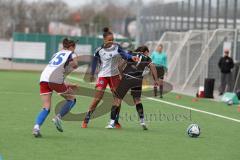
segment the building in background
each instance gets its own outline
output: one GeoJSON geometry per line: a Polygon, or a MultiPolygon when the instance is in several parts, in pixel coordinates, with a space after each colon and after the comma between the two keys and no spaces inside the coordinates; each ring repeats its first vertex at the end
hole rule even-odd
{"type": "Polygon", "coordinates": [[[59,22],[50,22],[48,28],[48,33],[51,35],[61,35],[76,36],[81,36],[82,34],[81,28],[74,26],[69,25],[59,22]]]}

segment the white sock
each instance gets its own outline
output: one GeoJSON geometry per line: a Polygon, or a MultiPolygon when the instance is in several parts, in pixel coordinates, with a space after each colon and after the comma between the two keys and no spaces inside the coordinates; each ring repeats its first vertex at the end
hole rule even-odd
{"type": "Polygon", "coordinates": [[[35,124],[34,127],[34,129],[40,130],[40,126],[37,124],[35,124]]]}
{"type": "Polygon", "coordinates": [[[111,120],[110,123],[110,125],[114,126],[113,125],[115,124],[115,120],[111,120]]]}
{"type": "Polygon", "coordinates": [[[59,114],[57,114],[56,117],[57,118],[61,120],[61,115],[59,114]]]}
{"type": "Polygon", "coordinates": [[[145,123],[144,118],[140,118],[140,123],[145,123]]]}

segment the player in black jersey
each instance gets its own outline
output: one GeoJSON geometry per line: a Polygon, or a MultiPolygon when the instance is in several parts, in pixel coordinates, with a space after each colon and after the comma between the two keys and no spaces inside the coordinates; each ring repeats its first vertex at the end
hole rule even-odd
{"type": "Polygon", "coordinates": [[[147,130],[147,127],[144,120],[144,115],[143,106],[141,102],[142,85],[143,77],[143,73],[146,67],[149,67],[156,85],[157,85],[161,84],[157,77],[157,73],[156,68],[152,63],[151,58],[147,55],[149,55],[149,51],[148,47],[144,46],[141,46],[136,49],[134,53],[131,53],[134,55],[139,57],[139,61],[135,62],[131,60],[124,61],[119,67],[120,73],[122,73],[122,78],[119,85],[115,91],[115,95],[116,97],[113,104],[111,111],[111,119],[109,125],[105,127],[110,129],[115,127],[114,126],[115,120],[118,115],[118,110],[122,100],[129,90],[131,89],[131,94],[133,97],[134,102],[140,119],[140,125],[144,128],[142,129],[147,130]]]}

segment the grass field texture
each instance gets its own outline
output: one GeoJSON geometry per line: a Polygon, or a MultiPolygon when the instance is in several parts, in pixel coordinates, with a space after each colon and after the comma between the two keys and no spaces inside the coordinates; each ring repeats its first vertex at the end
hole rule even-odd
{"type": "MultiPolygon", "coordinates": [[[[41,103],[39,95],[39,85],[38,85],[40,73],[36,72],[24,72],[0,71],[0,154],[4,160],[63,160],[96,159],[101,160],[105,159],[122,160],[130,159],[133,160],[175,160],[179,159],[190,160],[240,160],[240,154],[239,150],[240,144],[240,123],[206,114],[181,108],[144,98],[142,100],[147,117],[149,130],[143,131],[135,115],[136,111],[134,107],[123,104],[120,118],[123,129],[118,129],[108,130],[104,128],[109,120],[109,113],[91,121],[87,129],[81,129],[81,122],[63,122],[64,132],[60,134],[52,124],[51,119],[54,115],[54,108],[45,122],[41,130],[43,138],[36,139],[31,134],[35,118],[41,107],[41,103]],[[199,138],[191,138],[187,136],[186,129],[190,123],[197,123],[201,129],[201,134],[199,138]],[[157,115],[157,118],[151,118],[153,114],[157,115]]],[[[237,106],[228,106],[222,103],[209,100],[201,99],[196,102],[192,102],[192,97],[184,96],[180,99],[176,99],[176,93],[169,93],[164,96],[164,101],[171,102],[189,107],[198,109],[237,119],[240,119],[240,113],[237,106]]],[[[91,101],[92,97],[87,97],[77,96],[77,104],[72,111],[74,113],[85,112],[91,101]]],[[[54,93],[53,100],[53,108],[62,98],[54,93]]],[[[94,87],[94,86],[75,81],[75,83],[85,86],[94,87]]],[[[79,76],[74,75],[77,79],[79,76]]]]}

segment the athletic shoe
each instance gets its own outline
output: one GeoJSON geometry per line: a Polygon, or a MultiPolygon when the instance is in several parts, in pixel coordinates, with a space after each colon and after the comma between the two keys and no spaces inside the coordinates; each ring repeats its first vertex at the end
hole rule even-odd
{"type": "Polygon", "coordinates": [[[59,132],[63,132],[63,129],[61,123],[61,119],[57,116],[51,120],[53,121],[53,122],[56,127],[56,128],[59,132]]]}
{"type": "Polygon", "coordinates": [[[120,123],[118,122],[116,123],[115,124],[115,128],[120,129],[122,128],[120,123]]]}
{"type": "Polygon", "coordinates": [[[87,128],[87,124],[88,125],[85,121],[83,121],[81,127],[82,128],[87,128]]]}
{"type": "Polygon", "coordinates": [[[104,128],[109,129],[114,129],[114,126],[110,124],[109,124],[104,128]]]}
{"type": "Polygon", "coordinates": [[[144,122],[139,124],[142,126],[143,130],[148,130],[148,129],[145,123],[144,122]]]}
{"type": "Polygon", "coordinates": [[[42,136],[39,129],[34,128],[32,132],[32,134],[35,135],[33,136],[37,138],[42,137],[42,136]]]}

